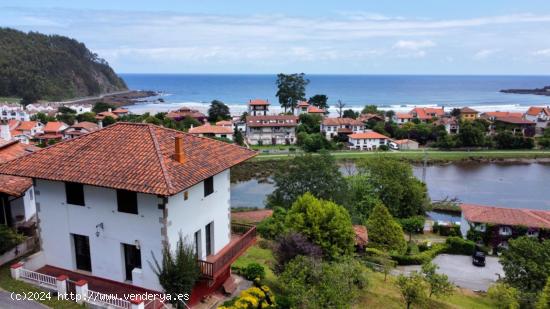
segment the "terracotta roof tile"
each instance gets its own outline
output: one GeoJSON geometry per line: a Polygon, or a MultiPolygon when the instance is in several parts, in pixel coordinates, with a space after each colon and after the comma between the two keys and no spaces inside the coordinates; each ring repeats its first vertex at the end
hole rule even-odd
{"type": "Polygon", "coordinates": [[[37,121],[22,121],[18,124],[20,125],[16,127],[16,130],[21,131],[29,131],[36,127],[38,123],[37,121]]]}
{"type": "Polygon", "coordinates": [[[35,146],[24,144],[17,141],[11,141],[0,145],[0,164],[10,161],[25,155],[41,149],[35,146]]]}
{"type": "Polygon", "coordinates": [[[521,113],[515,112],[509,112],[496,111],[492,112],[486,112],[481,115],[483,117],[509,117],[522,118],[523,115],[521,113]]]}
{"type": "Polygon", "coordinates": [[[325,110],[312,105],[308,107],[307,112],[310,113],[323,113],[324,115],[325,111],[325,110]]]}
{"type": "Polygon", "coordinates": [[[349,138],[352,139],[389,139],[389,137],[373,131],[369,132],[359,133],[356,133],[349,135],[349,138]]]}
{"type": "Polygon", "coordinates": [[[100,129],[99,125],[95,123],[91,122],[86,122],[80,122],[73,125],[69,128],[73,128],[84,129],[90,131],[90,132],[93,131],[100,129]]]}
{"type": "Polygon", "coordinates": [[[408,113],[396,113],[395,115],[397,119],[412,119],[413,117],[414,116],[408,113]]]}
{"type": "Polygon", "coordinates": [[[542,228],[550,228],[550,211],[526,209],[505,208],[501,207],[487,206],[471,204],[461,204],[461,209],[463,215],[469,222],[498,224],[503,225],[518,226],[542,228]]]}
{"type": "Polygon", "coordinates": [[[540,114],[542,112],[547,113],[545,114],[550,115],[550,108],[546,107],[529,107],[529,108],[526,113],[527,115],[536,116],[540,114]]]}
{"type": "Polygon", "coordinates": [[[359,126],[364,126],[364,123],[359,120],[358,120],[351,118],[340,118],[328,117],[324,119],[323,119],[322,123],[323,125],[334,126],[344,125],[359,126]]]}
{"type": "Polygon", "coordinates": [[[265,105],[269,105],[271,104],[267,101],[262,99],[252,99],[249,101],[249,105],[254,106],[265,105]]]}
{"type": "Polygon", "coordinates": [[[464,107],[460,109],[460,112],[463,113],[477,113],[479,112],[469,107],[464,107]]]}
{"type": "Polygon", "coordinates": [[[233,130],[229,127],[224,126],[210,125],[208,122],[207,124],[189,129],[189,133],[194,134],[232,134],[233,130]]]}
{"type": "Polygon", "coordinates": [[[535,125],[535,123],[531,121],[522,118],[514,117],[496,117],[496,120],[502,122],[513,124],[528,124],[535,125]]]}
{"type": "Polygon", "coordinates": [[[432,118],[431,114],[433,114],[437,117],[440,117],[444,115],[444,111],[443,108],[431,108],[427,107],[421,108],[417,107],[417,108],[412,109],[410,113],[412,114],[416,114],[416,117],[420,119],[430,119],[432,118]]]}
{"type": "Polygon", "coordinates": [[[224,120],[216,122],[216,126],[232,126],[233,124],[233,122],[229,120],[224,120]]]}
{"type": "Polygon", "coordinates": [[[67,127],[67,125],[65,123],[56,121],[51,121],[47,123],[46,124],[43,129],[44,132],[52,133],[61,131],[63,127],[67,127]]]}
{"type": "Polygon", "coordinates": [[[15,176],[7,175],[0,174],[0,184],[2,184],[0,187],[0,192],[14,197],[19,197],[23,195],[32,185],[32,179],[28,178],[15,176]]]}
{"type": "Polygon", "coordinates": [[[0,171],[5,174],[58,181],[65,181],[166,196],[173,195],[256,155],[256,152],[234,145],[148,124],[130,123],[119,122],[103,129],[70,140],[64,141],[26,156],[0,166],[0,171]],[[173,159],[175,151],[174,140],[177,135],[183,137],[186,162],[182,164],[173,159]]]}

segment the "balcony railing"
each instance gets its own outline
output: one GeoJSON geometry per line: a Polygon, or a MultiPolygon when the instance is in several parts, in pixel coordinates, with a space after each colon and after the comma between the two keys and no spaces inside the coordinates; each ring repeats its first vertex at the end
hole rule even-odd
{"type": "Polygon", "coordinates": [[[205,260],[198,260],[198,264],[203,278],[213,280],[223,272],[241,255],[252,245],[253,245],[256,239],[256,227],[252,225],[233,223],[231,223],[232,235],[239,235],[237,239],[230,242],[230,243],[214,256],[210,256],[205,260]]]}

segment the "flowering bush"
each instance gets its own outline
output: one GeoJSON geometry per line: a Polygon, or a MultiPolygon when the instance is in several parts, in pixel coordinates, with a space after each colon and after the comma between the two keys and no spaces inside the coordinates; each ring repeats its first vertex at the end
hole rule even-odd
{"type": "Polygon", "coordinates": [[[275,300],[274,296],[268,287],[264,285],[259,287],[252,287],[246,290],[242,291],[240,295],[236,298],[232,300],[229,304],[223,304],[225,305],[218,308],[221,309],[265,309],[276,308],[275,300]]]}

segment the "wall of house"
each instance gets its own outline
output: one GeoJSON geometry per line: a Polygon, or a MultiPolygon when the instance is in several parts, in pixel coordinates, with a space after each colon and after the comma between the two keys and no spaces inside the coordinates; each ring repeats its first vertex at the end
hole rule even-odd
{"type": "Polygon", "coordinates": [[[84,186],[85,206],[71,205],[66,204],[65,188],[64,183],[37,179],[35,188],[41,241],[41,248],[44,253],[45,263],[70,270],[76,270],[76,264],[74,252],[74,246],[71,234],[85,235],[89,237],[92,275],[118,281],[125,281],[125,275],[123,243],[135,245],[137,240],[140,246],[142,267],[142,277],[135,279],[142,287],[157,290],[162,289],[155,274],[149,264],[152,260],[151,252],[154,252],[157,259],[161,260],[162,242],[161,235],[163,211],[157,207],[161,200],[156,196],[138,193],[138,214],[121,213],[117,211],[116,190],[92,186],[84,186]],[[103,228],[96,227],[103,223],[103,228]]]}
{"type": "Polygon", "coordinates": [[[376,149],[380,147],[382,145],[387,145],[387,140],[385,139],[352,139],[350,138],[349,142],[353,145],[351,146],[353,149],[368,150],[376,148],[376,149]]]}
{"type": "Polygon", "coordinates": [[[30,219],[34,216],[36,212],[36,208],[34,195],[34,191],[33,186],[27,190],[23,196],[14,200],[10,202],[11,206],[13,222],[15,222],[17,216],[24,216],[24,221],[28,221],[30,219]]]}
{"type": "Polygon", "coordinates": [[[279,129],[275,129],[274,127],[259,127],[261,128],[253,127],[248,127],[246,133],[247,139],[250,144],[258,144],[258,141],[262,141],[263,145],[268,145],[272,144],[272,139],[275,138],[276,144],[286,144],[287,138],[291,144],[295,144],[296,140],[295,127],[279,127],[279,129]]]}
{"type": "Polygon", "coordinates": [[[214,255],[230,242],[230,188],[229,169],[223,172],[214,176],[214,192],[206,197],[204,195],[204,184],[202,182],[186,190],[188,195],[188,200],[184,199],[185,192],[181,192],[173,196],[169,197],[166,207],[167,211],[167,239],[173,249],[179,238],[180,232],[185,240],[189,242],[194,242],[194,233],[200,230],[201,239],[200,252],[200,258],[205,260],[206,254],[206,235],[205,228],[210,222],[214,222],[212,234],[213,248],[214,255]]]}

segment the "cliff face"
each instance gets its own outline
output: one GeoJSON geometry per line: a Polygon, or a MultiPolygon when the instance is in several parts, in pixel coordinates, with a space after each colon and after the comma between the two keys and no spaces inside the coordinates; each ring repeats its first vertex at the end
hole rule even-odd
{"type": "Polygon", "coordinates": [[[21,97],[26,103],[41,99],[48,100],[58,100],[76,97],[91,96],[109,92],[127,90],[125,82],[119,77],[115,73],[108,63],[86,48],[84,44],[72,39],[63,36],[42,34],[33,32],[26,33],[8,28],[0,28],[0,96],[21,97]]]}

